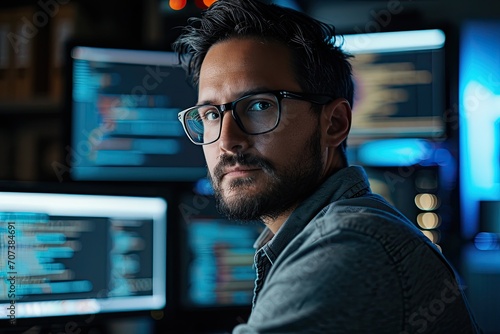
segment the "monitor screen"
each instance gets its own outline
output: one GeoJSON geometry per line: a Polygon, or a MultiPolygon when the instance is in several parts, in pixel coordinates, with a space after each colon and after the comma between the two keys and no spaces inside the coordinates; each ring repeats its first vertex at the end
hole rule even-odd
{"type": "Polygon", "coordinates": [[[187,291],[185,301],[188,306],[210,307],[219,306],[250,305],[251,303],[256,275],[253,263],[255,251],[253,245],[259,234],[260,227],[255,223],[235,223],[222,218],[210,217],[198,217],[190,221],[187,232],[189,252],[187,291]]]}
{"type": "Polygon", "coordinates": [[[199,180],[194,193],[183,194],[179,207],[182,216],[180,225],[182,238],[181,248],[181,304],[188,309],[231,307],[247,307],[251,305],[256,274],[253,265],[255,251],[254,244],[264,227],[262,223],[257,221],[247,222],[230,221],[217,212],[214,196],[207,180],[199,180]]]}
{"type": "Polygon", "coordinates": [[[185,135],[177,116],[179,111],[196,104],[197,98],[196,91],[188,84],[185,71],[178,65],[178,58],[175,52],[132,49],[104,48],[77,44],[69,47],[70,113],[70,143],[66,148],[67,161],[70,165],[68,169],[71,180],[134,181],[192,181],[206,175],[206,168],[201,148],[192,144],[185,135]]]}
{"type": "Polygon", "coordinates": [[[372,139],[409,137],[422,138],[432,138],[441,137],[446,133],[443,115],[445,108],[445,83],[444,50],[445,36],[442,30],[421,30],[345,35],[343,41],[343,49],[355,56],[352,60],[355,93],[352,114],[352,126],[349,136],[350,144],[356,144],[372,139]]]}
{"type": "Polygon", "coordinates": [[[166,304],[166,219],[167,203],[163,198],[145,197],[16,192],[0,192],[0,250],[1,262],[0,275],[6,284],[0,285],[0,300],[1,318],[12,322],[22,318],[50,317],[163,309],[166,304]]]}

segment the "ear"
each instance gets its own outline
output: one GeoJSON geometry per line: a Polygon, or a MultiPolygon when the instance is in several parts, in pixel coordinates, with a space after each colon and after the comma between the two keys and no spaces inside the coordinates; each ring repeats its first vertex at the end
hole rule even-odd
{"type": "Polygon", "coordinates": [[[347,100],[343,98],[339,98],[323,106],[320,122],[322,133],[322,140],[325,147],[338,147],[348,135],[351,125],[351,107],[347,100]]]}

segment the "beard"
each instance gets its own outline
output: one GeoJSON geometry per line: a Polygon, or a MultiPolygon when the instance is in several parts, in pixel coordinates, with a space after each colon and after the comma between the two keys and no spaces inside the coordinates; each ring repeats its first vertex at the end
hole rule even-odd
{"type": "Polygon", "coordinates": [[[320,132],[316,130],[306,144],[304,155],[297,155],[284,170],[277,170],[268,159],[248,154],[226,155],[221,156],[219,162],[215,167],[212,175],[207,175],[213,187],[218,211],[229,219],[242,221],[261,220],[268,218],[274,220],[282,214],[292,209],[302,200],[308,196],[315,190],[320,179],[323,164],[320,145],[320,132]],[[265,189],[254,195],[247,195],[244,190],[254,185],[255,181],[254,177],[239,178],[231,181],[228,188],[237,195],[231,196],[231,202],[224,196],[221,184],[224,168],[236,165],[247,167],[256,167],[261,169],[267,177],[265,189]]]}

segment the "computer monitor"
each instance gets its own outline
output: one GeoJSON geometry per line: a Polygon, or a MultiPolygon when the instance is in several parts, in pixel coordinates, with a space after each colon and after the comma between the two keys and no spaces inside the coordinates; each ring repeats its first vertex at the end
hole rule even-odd
{"type": "Polygon", "coordinates": [[[251,305],[256,275],[253,263],[255,252],[254,244],[264,227],[263,223],[255,221],[249,222],[230,221],[217,212],[214,197],[206,179],[198,181],[194,191],[184,193],[179,203],[180,223],[182,240],[180,244],[181,254],[181,275],[180,282],[181,292],[180,296],[181,306],[185,309],[195,309],[238,308],[246,308],[251,305]]]}
{"type": "Polygon", "coordinates": [[[0,274],[2,281],[0,288],[0,319],[6,319],[13,324],[19,319],[35,320],[41,318],[62,317],[104,313],[109,314],[157,310],[163,310],[166,306],[166,265],[167,203],[165,199],[157,197],[146,197],[28,192],[0,192],[0,250],[1,262],[0,274]]]}
{"type": "Polygon", "coordinates": [[[352,114],[352,125],[349,135],[349,143],[355,145],[374,139],[393,138],[435,138],[444,137],[446,128],[443,117],[445,110],[445,35],[442,30],[431,29],[427,30],[418,30],[345,35],[337,40],[344,50],[354,55],[352,62],[355,92],[352,114]]]}
{"type": "Polygon", "coordinates": [[[195,105],[197,100],[196,90],[188,83],[185,71],[180,67],[177,55],[173,52],[132,48],[99,47],[86,43],[73,42],[68,44],[68,109],[69,115],[67,127],[70,133],[64,155],[66,159],[62,166],[53,166],[61,177],[76,181],[192,181],[206,175],[206,168],[201,148],[192,144],[185,135],[177,116],[182,109],[195,105]]]}
{"type": "Polygon", "coordinates": [[[187,239],[189,251],[187,290],[184,301],[186,306],[195,307],[240,306],[247,306],[251,305],[256,274],[253,265],[255,251],[253,245],[258,236],[259,226],[255,223],[235,223],[219,217],[196,217],[189,221],[187,228],[187,239]]]}

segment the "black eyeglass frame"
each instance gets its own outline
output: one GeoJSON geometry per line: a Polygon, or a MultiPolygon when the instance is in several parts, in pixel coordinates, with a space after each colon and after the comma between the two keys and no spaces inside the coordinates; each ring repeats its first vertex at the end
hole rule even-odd
{"type": "Polygon", "coordinates": [[[190,140],[196,145],[206,145],[214,143],[220,138],[224,113],[230,111],[233,118],[241,130],[248,135],[258,135],[268,133],[276,129],[279,124],[281,117],[281,101],[286,98],[300,100],[319,105],[324,105],[334,100],[333,96],[322,94],[293,92],[281,90],[276,90],[272,91],[261,91],[245,95],[231,102],[219,105],[203,104],[205,105],[197,105],[186,109],[178,113],[178,119],[181,123],[185,132],[190,140]],[[260,94],[273,94],[278,102],[278,116],[275,124],[271,129],[260,132],[250,132],[245,129],[239,117],[234,111],[235,105],[240,101],[255,95],[259,95],[260,94]],[[220,115],[220,120],[219,124],[220,126],[217,138],[209,142],[200,143],[195,141],[190,135],[186,125],[186,121],[185,118],[187,113],[192,110],[197,109],[204,106],[214,107],[220,115]]]}

